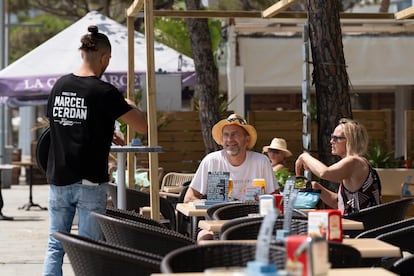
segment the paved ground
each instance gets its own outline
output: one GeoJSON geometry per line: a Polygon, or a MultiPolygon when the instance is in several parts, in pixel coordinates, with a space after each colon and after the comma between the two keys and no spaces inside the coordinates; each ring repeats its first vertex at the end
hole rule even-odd
{"type": "MultiPolygon", "coordinates": [[[[0,276],[32,276],[41,275],[44,256],[47,243],[48,212],[40,209],[36,207],[32,207],[29,211],[23,210],[19,210],[18,208],[29,202],[29,185],[12,185],[10,189],[3,189],[2,191],[4,202],[3,214],[14,217],[14,221],[0,221],[0,276]]],[[[33,202],[38,204],[43,207],[47,207],[47,203],[48,185],[35,185],[33,188],[33,202]]],[[[63,268],[64,276],[73,276],[74,274],[67,257],[66,256],[63,268]]]]}

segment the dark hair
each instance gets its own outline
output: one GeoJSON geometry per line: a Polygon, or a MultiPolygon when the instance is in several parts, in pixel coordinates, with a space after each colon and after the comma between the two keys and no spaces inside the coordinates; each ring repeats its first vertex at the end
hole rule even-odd
{"type": "Polygon", "coordinates": [[[105,34],[101,33],[98,32],[98,28],[96,25],[92,25],[88,27],[88,29],[89,33],[84,35],[81,39],[81,43],[82,43],[79,49],[87,52],[90,51],[97,51],[101,49],[111,49],[111,45],[109,40],[107,36],[105,34]]]}

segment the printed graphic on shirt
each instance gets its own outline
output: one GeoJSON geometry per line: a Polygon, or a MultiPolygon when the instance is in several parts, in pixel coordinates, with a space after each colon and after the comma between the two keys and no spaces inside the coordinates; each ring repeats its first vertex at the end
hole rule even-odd
{"type": "Polygon", "coordinates": [[[87,117],[87,107],[85,104],[85,99],[77,96],[76,92],[69,92],[65,91],[60,95],[55,95],[54,103],[52,111],[52,115],[55,122],[60,124],[64,126],[71,126],[75,124],[81,124],[81,121],[85,121],[87,117]]]}

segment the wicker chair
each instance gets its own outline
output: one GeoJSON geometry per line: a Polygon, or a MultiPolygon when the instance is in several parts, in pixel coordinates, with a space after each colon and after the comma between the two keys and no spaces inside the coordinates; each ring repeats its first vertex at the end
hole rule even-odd
{"type": "Polygon", "coordinates": [[[213,216],[212,214],[213,219],[220,220],[226,220],[233,219],[235,218],[248,216],[250,214],[258,214],[259,212],[259,204],[255,202],[256,203],[247,203],[229,204],[225,206],[223,206],[214,211],[213,216]]]}
{"type": "Polygon", "coordinates": [[[58,231],[52,235],[61,242],[69,259],[75,275],[102,276],[122,275],[125,276],[139,275],[148,276],[154,273],[160,272],[160,266],[162,257],[133,249],[106,243],[102,241],[98,241],[72,234],[58,231]]]}
{"type": "Polygon", "coordinates": [[[230,204],[238,204],[242,202],[229,203],[231,202],[222,202],[224,203],[219,203],[212,205],[209,207],[208,207],[206,211],[207,213],[206,219],[213,219],[213,215],[215,211],[225,206],[228,206],[230,204]]]}
{"type": "Polygon", "coordinates": [[[243,217],[239,218],[235,218],[227,221],[223,223],[222,228],[221,226],[219,238],[221,237],[222,233],[226,231],[228,229],[234,226],[236,226],[242,223],[255,221],[259,221],[261,222],[263,221],[263,217],[243,217]]]}
{"type": "MultiPolygon", "coordinates": [[[[215,244],[202,245],[188,246],[172,251],[163,258],[161,265],[161,272],[164,273],[189,272],[202,272],[206,269],[216,267],[246,266],[248,261],[255,260],[256,245],[236,243],[213,243],[215,244]]],[[[285,258],[286,252],[284,247],[274,245],[270,245],[270,262],[276,264],[280,270],[285,268],[285,258]]]]}
{"type": "MultiPolygon", "coordinates": [[[[150,206],[150,194],[146,192],[140,191],[134,189],[126,188],[126,210],[133,210],[138,213],[140,213],[140,208],[150,206]]],[[[177,228],[176,219],[176,215],[175,210],[173,206],[166,198],[160,197],[160,210],[161,214],[167,221],[162,222],[170,229],[176,230],[177,228]]],[[[117,206],[117,186],[113,183],[109,183],[108,187],[109,193],[112,198],[113,206],[117,206]]]]}
{"type": "Polygon", "coordinates": [[[356,236],[355,238],[375,238],[380,235],[409,226],[413,226],[414,224],[414,217],[406,219],[396,222],[392,223],[365,231],[356,236]]]}
{"type": "Polygon", "coordinates": [[[97,213],[91,213],[98,221],[105,237],[108,242],[115,244],[133,248],[144,251],[163,256],[174,249],[184,246],[194,244],[195,241],[173,230],[163,228],[143,223],[118,219],[97,213]]]}
{"type": "Polygon", "coordinates": [[[107,206],[106,211],[106,215],[116,218],[130,220],[144,223],[156,226],[163,228],[167,228],[165,225],[160,222],[139,214],[134,211],[130,211],[107,206]]]}
{"type": "Polygon", "coordinates": [[[355,236],[365,231],[395,222],[400,221],[404,219],[410,204],[414,199],[414,198],[405,198],[393,201],[370,207],[363,209],[358,212],[353,213],[349,214],[343,216],[344,218],[358,221],[363,222],[364,227],[364,231],[354,232],[349,232],[350,236],[355,236]]]}
{"type": "Polygon", "coordinates": [[[398,275],[403,276],[409,276],[413,275],[414,261],[414,255],[408,255],[398,260],[391,266],[390,270],[398,275]]]}
{"type": "Polygon", "coordinates": [[[361,253],[355,248],[351,246],[342,243],[332,242],[328,242],[328,257],[331,264],[331,268],[344,268],[357,267],[361,266],[361,253]]]}
{"type": "Polygon", "coordinates": [[[160,194],[163,196],[174,197],[178,199],[180,196],[183,189],[183,184],[189,181],[191,181],[194,176],[194,173],[187,173],[169,172],[163,177],[160,190],[160,194]]]}
{"type": "Polygon", "coordinates": [[[403,228],[386,233],[380,235],[375,238],[386,242],[396,246],[400,248],[401,252],[405,251],[414,254],[414,225],[412,225],[403,228]]]}
{"type": "MultiPolygon", "coordinates": [[[[257,239],[259,233],[263,218],[262,217],[252,218],[246,217],[248,218],[239,218],[234,225],[231,226],[221,232],[220,239],[225,240],[240,240],[257,239]]],[[[290,226],[292,234],[300,234],[307,235],[308,225],[307,220],[301,219],[292,219],[290,226]]],[[[273,231],[273,235],[276,235],[276,229],[283,229],[283,218],[278,218],[274,225],[273,231]]],[[[228,226],[223,225],[224,227],[228,226]]]]}

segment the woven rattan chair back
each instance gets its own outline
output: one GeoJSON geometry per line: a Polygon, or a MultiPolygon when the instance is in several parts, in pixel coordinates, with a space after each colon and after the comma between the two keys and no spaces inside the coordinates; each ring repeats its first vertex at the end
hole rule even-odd
{"type": "Polygon", "coordinates": [[[122,220],[97,213],[91,214],[98,220],[106,240],[111,243],[129,247],[163,256],[169,252],[180,247],[193,244],[195,243],[195,241],[173,230],[138,222],[122,220]]]}
{"type": "Polygon", "coordinates": [[[344,216],[344,218],[363,222],[364,227],[364,231],[379,227],[384,225],[403,220],[405,218],[408,208],[410,204],[414,199],[414,198],[404,198],[402,199],[393,201],[370,207],[363,209],[358,212],[349,214],[344,216]]]}
{"type": "MultiPolygon", "coordinates": [[[[167,191],[167,187],[176,187],[180,189],[182,189],[184,183],[190,181],[191,181],[194,176],[194,173],[187,173],[169,172],[163,177],[160,191],[167,191]]],[[[178,194],[182,191],[180,190],[181,191],[177,192],[178,194]]]]}
{"type": "Polygon", "coordinates": [[[414,261],[414,255],[408,255],[398,260],[391,266],[390,270],[398,275],[403,276],[409,276],[413,275],[414,261]]]}
{"type": "Polygon", "coordinates": [[[160,222],[155,220],[139,214],[134,211],[130,211],[107,206],[106,211],[106,215],[117,218],[122,219],[130,220],[144,223],[164,228],[166,228],[166,226],[160,222]]]}
{"type": "Polygon", "coordinates": [[[361,264],[361,253],[355,248],[351,246],[342,243],[332,242],[328,242],[328,259],[331,264],[331,268],[342,268],[359,267],[361,264]]]}
{"type": "Polygon", "coordinates": [[[230,204],[221,207],[214,211],[213,216],[212,214],[213,219],[220,220],[227,220],[236,218],[241,217],[245,217],[249,215],[250,214],[258,214],[259,212],[259,205],[257,202],[251,203],[249,203],[245,202],[247,203],[230,204]]]}
{"type": "MultiPolygon", "coordinates": [[[[240,223],[231,226],[221,232],[220,239],[225,240],[242,240],[257,239],[263,219],[262,216],[258,218],[247,218],[243,221],[240,217],[240,223]]],[[[306,219],[291,219],[291,234],[307,235],[308,223],[306,219]]],[[[283,229],[283,218],[278,218],[274,225],[273,232],[274,237],[278,229],[283,229]]]]}
{"type": "Polygon", "coordinates": [[[405,251],[414,254],[414,227],[413,225],[411,226],[407,226],[397,230],[382,234],[376,237],[376,239],[378,239],[399,247],[402,253],[405,251]]]}
{"type": "MultiPolygon", "coordinates": [[[[133,210],[138,213],[140,212],[140,208],[150,206],[150,194],[146,192],[140,191],[134,189],[126,188],[126,210],[133,210]]],[[[166,198],[160,197],[160,210],[161,214],[168,222],[167,224],[168,228],[175,230],[177,229],[176,220],[176,215],[175,210],[173,206],[166,198]]],[[[113,183],[109,183],[108,188],[114,206],[117,206],[117,186],[113,183]]]]}
{"type": "Polygon", "coordinates": [[[207,211],[206,219],[213,219],[213,215],[215,211],[225,206],[227,206],[231,204],[238,204],[242,202],[229,203],[231,202],[222,202],[224,203],[219,203],[212,205],[209,207],[208,207],[206,211],[207,211]]]}
{"type": "Polygon", "coordinates": [[[122,276],[137,275],[148,276],[154,273],[160,272],[160,266],[162,257],[149,253],[107,243],[102,241],[98,241],[72,234],[57,231],[52,235],[63,244],[64,249],[67,254],[74,272],[78,276],[88,275],[89,276],[101,276],[124,275],[122,276]]]}
{"type": "Polygon", "coordinates": [[[375,238],[380,235],[383,234],[403,228],[414,225],[414,217],[410,218],[408,218],[400,221],[384,225],[384,226],[379,227],[368,230],[361,233],[354,238],[375,238]]]}
{"type": "MultiPolygon", "coordinates": [[[[206,268],[221,267],[233,267],[231,266],[245,267],[248,261],[255,260],[256,245],[236,243],[212,243],[214,244],[202,245],[188,246],[172,251],[163,258],[161,265],[161,269],[162,273],[193,272],[203,272],[206,268]]],[[[271,245],[269,254],[271,263],[277,264],[279,269],[284,269],[285,265],[285,248],[277,245],[271,245]]]]}

